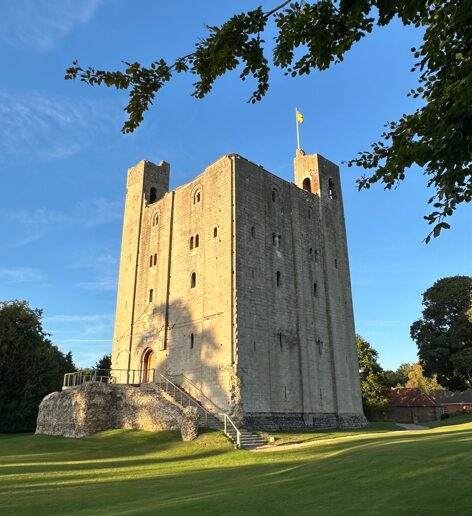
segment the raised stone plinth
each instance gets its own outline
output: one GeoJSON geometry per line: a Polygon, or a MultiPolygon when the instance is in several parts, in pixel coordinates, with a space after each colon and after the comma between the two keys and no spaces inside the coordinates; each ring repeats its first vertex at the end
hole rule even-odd
{"type": "Polygon", "coordinates": [[[148,431],[173,430],[178,430],[182,422],[182,415],[180,407],[165,398],[156,390],[151,390],[144,388],[125,385],[109,385],[96,382],[90,382],[74,388],[52,393],[45,397],[40,404],[36,430],[36,434],[57,435],[76,438],[87,436],[104,430],[120,428],[127,429],[136,429],[148,431]]]}

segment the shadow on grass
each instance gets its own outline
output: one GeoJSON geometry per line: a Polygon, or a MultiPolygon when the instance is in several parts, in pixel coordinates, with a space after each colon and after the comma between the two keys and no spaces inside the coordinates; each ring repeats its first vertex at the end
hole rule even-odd
{"type": "MultiPolygon", "coordinates": [[[[220,433],[206,434],[193,443],[181,443],[175,433],[152,434],[154,439],[141,432],[131,433],[129,442],[124,435],[99,435],[86,441],[114,447],[106,463],[81,463],[76,459],[69,465],[61,464],[56,455],[48,464],[38,464],[36,453],[24,467],[17,464],[13,474],[3,479],[0,494],[0,512],[6,514],[143,514],[344,514],[442,514],[467,512],[472,473],[469,465],[472,459],[472,428],[454,430],[414,432],[401,432],[387,436],[354,437],[348,441],[339,441],[272,453],[254,453],[233,450],[220,433]],[[32,474],[28,468],[32,463],[36,466],[32,474]]],[[[84,444],[82,460],[89,461],[91,449],[84,444]]],[[[67,451],[63,451],[64,457],[70,459],[67,451]]],[[[74,441],[76,446],[86,440],[74,441]]]]}

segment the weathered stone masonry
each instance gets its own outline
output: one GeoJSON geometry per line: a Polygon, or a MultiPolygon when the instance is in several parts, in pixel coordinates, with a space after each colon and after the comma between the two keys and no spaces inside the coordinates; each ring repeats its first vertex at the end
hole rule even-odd
{"type": "Polygon", "coordinates": [[[178,380],[183,375],[197,385],[208,398],[249,426],[272,429],[281,428],[347,426],[364,424],[361,402],[344,217],[338,167],[319,155],[306,155],[299,150],[295,162],[295,184],[289,183],[235,154],[222,157],[189,183],[169,192],[169,164],[162,162],[158,165],[143,161],[129,170],[124,220],[112,365],[119,369],[139,369],[151,366],[148,360],[152,349],[156,362],[151,364],[178,380]]]}

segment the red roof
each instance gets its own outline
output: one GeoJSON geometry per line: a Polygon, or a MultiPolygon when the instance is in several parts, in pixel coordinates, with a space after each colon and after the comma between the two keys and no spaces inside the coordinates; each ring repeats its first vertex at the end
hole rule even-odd
{"type": "Polygon", "coordinates": [[[395,388],[390,391],[390,397],[392,405],[396,407],[432,407],[437,406],[437,403],[423,391],[419,388],[395,388]]]}

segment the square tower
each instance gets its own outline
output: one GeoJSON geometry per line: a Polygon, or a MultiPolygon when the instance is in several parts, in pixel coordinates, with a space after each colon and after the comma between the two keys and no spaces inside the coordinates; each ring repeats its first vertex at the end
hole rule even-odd
{"type": "Polygon", "coordinates": [[[189,183],[168,192],[169,165],[141,165],[129,170],[112,363],[114,368],[142,369],[149,367],[149,356],[153,357],[152,365],[181,385],[195,386],[191,394],[203,403],[208,400],[249,427],[268,430],[364,425],[362,410],[343,209],[338,167],[319,155],[306,155],[300,150],[295,159],[295,183],[289,183],[236,154],[222,157],[189,183]]]}

